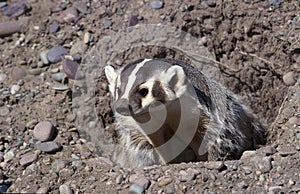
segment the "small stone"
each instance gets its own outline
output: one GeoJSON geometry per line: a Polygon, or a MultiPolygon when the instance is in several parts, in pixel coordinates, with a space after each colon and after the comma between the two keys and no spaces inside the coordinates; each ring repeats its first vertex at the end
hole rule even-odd
{"type": "Polygon", "coordinates": [[[165,177],[167,178],[161,178],[158,182],[158,186],[163,187],[161,186],[165,186],[169,184],[173,181],[173,179],[169,177],[165,177]]]}
{"type": "Polygon", "coordinates": [[[121,174],[117,176],[116,179],[116,184],[121,184],[122,183],[124,178],[122,174],[121,174]]]}
{"type": "Polygon", "coordinates": [[[51,153],[59,151],[63,148],[62,147],[60,143],[54,141],[50,141],[48,142],[36,143],[34,147],[35,147],[35,149],[43,151],[47,153],[51,153]]]}
{"type": "Polygon", "coordinates": [[[33,130],[34,136],[35,138],[40,141],[46,141],[52,139],[53,135],[55,131],[54,127],[52,123],[48,121],[40,121],[34,128],[34,132],[33,130]]]}
{"type": "Polygon", "coordinates": [[[255,164],[256,168],[262,172],[264,173],[269,172],[272,168],[272,164],[271,162],[272,158],[270,157],[265,157],[261,158],[258,158],[255,164]]]}
{"type": "Polygon", "coordinates": [[[0,8],[4,8],[3,7],[7,6],[7,3],[5,2],[0,2],[0,8]]]}
{"type": "Polygon", "coordinates": [[[7,80],[7,75],[5,74],[0,74],[0,83],[5,83],[7,80]]]}
{"type": "Polygon", "coordinates": [[[205,167],[211,170],[216,170],[221,171],[225,169],[226,167],[223,161],[212,161],[208,162],[205,166],[207,166],[205,167]]]}
{"type": "Polygon", "coordinates": [[[215,7],[216,5],[216,0],[207,0],[206,2],[209,7],[215,7]]]}
{"type": "Polygon", "coordinates": [[[300,183],[297,184],[292,187],[292,191],[296,192],[300,192],[300,183]]]}
{"type": "Polygon", "coordinates": [[[21,87],[18,85],[12,85],[11,90],[10,88],[10,93],[13,95],[17,93],[20,89],[21,87]]]}
{"type": "Polygon", "coordinates": [[[172,187],[166,187],[166,194],[172,194],[176,192],[176,190],[172,187]]]}
{"type": "Polygon", "coordinates": [[[67,55],[68,53],[68,51],[63,47],[55,47],[51,48],[47,54],[47,56],[48,60],[52,63],[56,63],[61,61],[62,60],[62,56],[67,55]]]}
{"type": "Polygon", "coordinates": [[[28,24],[28,20],[27,19],[24,19],[16,21],[0,22],[0,37],[5,37],[15,33],[21,32],[27,25],[28,24]]]}
{"type": "Polygon", "coordinates": [[[77,70],[79,66],[77,62],[67,59],[65,59],[62,66],[65,73],[69,78],[73,79],[77,78],[76,77],[77,70]]]}
{"type": "Polygon", "coordinates": [[[56,81],[59,82],[61,82],[65,76],[65,74],[61,72],[57,73],[55,73],[51,75],[51,78],[56,81]]]}
{"type": "Polygon", "coordinates": [[[10,4],[2,9],[2,13],[6,16],[13,17],[18,17],[28,12],[29,10],[29,9],[25,3],[26,2],[17,2],[10,4]]]}
{"type": "Polygon", "coordinates": [[[279,155],[283,157],[289,156],[290,155],[294,155],[296,152],[294,150],[288,149],[283,149],[279,150],[279,155]]]}
{"type": "Polygon", "coordinates": [[[49,188],[47,187],[42,187],[38,189],[36,193],[48,193],[49,188]]]}
{"type": "Polygon", "coordinates": [[[244,0],[244,2],[248,4],[251,3],[251,0],[244,0]]]}
{"type": "Polygon", "coordinates": [[[287,86],[291,86],[295,84],[296,82],[295,76],[294,72],[289,72],[284,75],[283,76],[283,81],[287,86]]]}
{"type": "MultiPolygon", "coordinates": [[[[84,43],[87,44],[90,42],[90,38],[91,36],[89,32],[87,32],[84,34],[84,43]]],[[[70,52],[71,53],[71,52],[70,52]]],[[[71,55],[72,55],[72,54],[71,55]]]]}
{"type": "Polygon", "coordinates": [[[69,89],[69,86],[62,84],[55,84],[51,85],[51,88],[58,91],[64,91],[69,89]]]}
{"type": "Polygon", "coordinates": [[[6,193],[9,187],[8,186],[4,184],[0,184],[0,193],[6,193]]]}
{"type": "Polygon", "coordinates": [[[10,110],[6,107],[4,107],[0,109],[0,115],[3,116],[7,116],[5,115],[9,114],[10,110]]]}
{"type": "Polygon", "coordinates": [[[197,176],[193,173],[182,170],[178,173],[180,174],[179,180],[183,182],[187,182],[195,179],[196,177],[197,176]]]}
{"type": "Polygon", "coordinates": [[[112,22],[111,20],[106,20],[108,19],[104,20],[103,24],[103,28],[106,29],[108,29],[110,26],[111,28],[112,22]]]}
{"type": "Polygon", "coordinates": [[[297,139],[300,140],[300,133],[297,133],[296,136],[297,139]]]}
{"type": "Polygon", "coordinates": [[[11,75],[14,80],[19,80],[25,77],[26,75],[26,70],[22,67],[16,67],[14,68],[13,69],[11,75]]]}
{"type": "Polygon", "coordinates": [[[56,21],[57,21],[62,24],[64,23],[68,23],[69,24],[75,21],[78,15],[78,14],[77,10],[73,7],[71,7],[67,9],[63,12],[57,17],[56,16],[56,21]]]}
{"type": "Polygon", "coordinates": [[[281,189],[282,191],[282,186],[273,186],[269,187],[268,191],[269,189],[269,194],[275,194],[280,193],[281,189]]]}
{"type": "Polygon", "coordinates": [[[163,4],[164,5],[162,1],[153,1],[150,3],[151,9],[159,9],[163,8],[163,4]]]}
{"type": "Polygon", "coordinates": [[[82,54],[80,55],[84,54],[87,48],[87,45],[83,42],[85,41],[79,41],[77,42],[72,46],[70,50],[70,54],[71,56],[75,56],[77,54],[82,54]]]}
{"type": "Polygon", "coordinates": [[[4,162],[6,163],[12,160],[14,160],[12,159],[16,156],[15,155],[13,150],[9,150],[11,151],[6,152],[3,157],[4,158],[4,162]]]}
{"type": "Polygon", "coordinates": [[[244,151],[240,159],[240,160],[247,161],[251,158],[253,158],[257,155],[257,151],[250,150],[248,151],[244,151]]]}
{"type": "Polygon", "coordinates": [[[49,32],[52,34],[55,33],[59,30],[60,26],[59,26],[58,22],[54,21],[50,24],[49,28],[49,32]]]}
{"type": "Polygon", "coordinates": [[[37,155],[34,153],[30,154],[23,155],[21,159],[20,158],[20,162],[21,166],[27,166],[31,164],[36,161],[37,161],[37,155]]]}
{"type": "Polygon", "coordinates": [[[87,163],[91,165],[100,165],[105,164],[103,163],[110,165],[108,166],[113,166],[113,162],[109,159],[104,157],[96,157],[98,158],[94,158],[88,159],[87,163]]]}
{"type": "Polygon", "coordinates": [[[40,75],[42,73],[43,69],[39,68],[34,68],[36,69],[29,69],[28,72],[29,74],[34,75],[40,75]]]}
{"type": "Polygon", "coordinates": [[[150,181],[143,176],[139,177],[138,177],[134,183],[135,184],[139,185],[145,189],[147,189],[150,185],[150,181]]]}
{"type": "Polygon", "coordinates": [[[274,147],[270,146],[266,146],[264,152],[265,150],[265,153],[267,156],[272,155],[276,153],[276,149],[274,147]]]}
{"type": "Polygon", "coordinates": [[[77,9],[80,13],[87,14],[89,13],[88,8],[86,4],[86,3],[78,1],[76,1],[73,3],[73,7],[77,9]]]}
{"type": "Polygon", "coordinates": [[[144,192],[144,188],[141,186],[136,184],[132,184],[129,189],[129,194],[142,194],[144,192]]]}
{"type": "Polygon", "coordinates": [[[73,194],[73,192],[69,186],[63,184],[63,185],[60,186],[59,189],[60,194],[73,194]]]}
{"type": "Polygon", "coordinates": [[[129,26],[134,26],[138,24],[138,19],[137,15],[134,15],[130,16],[130,17],[128,21],[128,26],[131,27],[129,26]]]}

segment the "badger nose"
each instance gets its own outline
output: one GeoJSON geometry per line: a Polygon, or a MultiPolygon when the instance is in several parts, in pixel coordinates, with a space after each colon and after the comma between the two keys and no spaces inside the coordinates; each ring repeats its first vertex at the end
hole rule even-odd
{"type": "Polygon", "coordinates": [[[129,102],[128,100],[123,98],[124,99],[119,99],[115,102],[114,107],[114,109],[116,112],[125,116],[129,116],[131,115],[129,102]]]}

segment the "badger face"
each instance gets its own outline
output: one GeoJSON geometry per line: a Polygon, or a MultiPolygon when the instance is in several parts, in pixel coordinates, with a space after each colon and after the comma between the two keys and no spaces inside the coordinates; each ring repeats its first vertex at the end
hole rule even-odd
{"type": "Polygon", "coordinates": [[[130,116],[137,117],[148,112],[150,107],[157,107],[163,104],[165,105],[179,97],[186,91],[186,85],[185,87],[186,78],[182,67],[165,62],[158,59],[144,59],[135,61],[125,66],[119,70],[115,70],[112,66],[105,66],[105,74],[109,84],[109,89],[113,98],[112,107],[115,112],[124,116],[130,116]]]}

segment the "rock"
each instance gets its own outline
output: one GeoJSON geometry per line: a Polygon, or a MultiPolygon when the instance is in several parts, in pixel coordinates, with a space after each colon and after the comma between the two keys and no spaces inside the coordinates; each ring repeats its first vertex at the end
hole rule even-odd
{"type": "Polygon", "coordinates": [[[49,188],[47,187],[42,187],[38,189],[36,193],[48,193],[49,188]]]}
{"type": "Polygon", "coordinates": [[[172,194],[176,192],[176,190],[172,187],[166,187],[166,194],[172,194]]]}
{"type": "Polygon", "coordinates": [[[163,4],[164,5],[162,1],[153,1],[150,3],[151,9],[159,9],[163,8],[163,4]]]}
{"type": "Polygon", "coordinates": [[[273,194],[282,193],[280,191],[282,190],[282,186],[271,186],[270,188],[269,186],[268,192],[269,190],[269,194],[273,194]]]}
{"type": "Polygon", "coordinates": [[[130,16],[130,17],[128,21],[128,26],[134,26],[138,24],[138,19],[137,15],[134,15],[130,16]]]}
{"type": "Polygon", "coordinates": [[[16,67],[14,68],[13,69],[11,75],[14,80],[19,80],[25,77],[26,75],[26,70],[22,67],[16,67]]]}
{"type": "Polygon", "coordinates": [[[63,148],[62,147],[60,143],[53,141],[48,141],[50,142],[46,142],[36,143],[34,147],[35,147],[35,149],[43,151],[47,153],[51,153],[59,151],[63,148]]]}
{"type": "Polygon", "coordinates": [[[54,47],[52,48],[48,51],[47,56],[48,60],[52,63],[56,63],[61,61],[62,60],[62,56],[67,55],[68,53],[68,51],[63,47],[54,47]]]}
{"type": "Polygon", "coordinates": [[[7,3],[5,2],[0,2],[0,8],[4,8],[3,7],[7,6],[7,3]]]}
{"type": "Polygon", "coordinates": [[[116,179],[116,184],[121,184],[122,183],[124,178],[122,174],[121,174],[117,176],[116,179]]]}
{"type": "Polygon", "coordinates": [[[66,168],[67,164],[67,162],[65,160],[61,159],[56,159],[58,160],[53,161],[51,165],[51,168],[54,172],[59,173],[59,171],[63,170],[62,169],[66,168]]]}
{"type": "Polygon", "coordinates": [[[2,73],[0,75],[0,83],[5,83],[7,80],[7,75],[2,73]]]}
{"type": "Polygon", "coordinates": [[[109,165],[112,166],[113,166],[113,162],[109,159],[104,157],[96,157],[98,158],[94,158],[88,159],[87,163],[91,165],[100,165],[104,164],[104,163],[109,165]]]}
{"type": "Polygon", "coordinates": [[[56,81],[59,82],[61,82],[65,76],[65,74],[61,72],[57,73],[55,73],[51,75],[51,78],[56,81]]]}
{"type": "Polygon", "coordinates": [[[11,90],[10,88],[10,93],[13,95],[17,93],[20,89],[21,87],[18,85],[12,85],[11,90]]]}
{"type": "Polygon", "coordinates": [[[207,163],[206,162],[206,166],[205,164],[206,168],[207,168],[211,170],[216,170],[221,171],[225,169],[226,167],[223,161],[211,161],[207,163]]]}
{"type": "Polygon", "coordinates": [[[181,170],[179,173],[180,177],[179,178],[180,181],[185,182],[194,180],[196,177],[196,175],[194,173],[185,171],[186,170],[181,170]]]}
{"type": "Polygon", "coordinates": [[[73,79],[77,78],[76,77],[77,70],[79,66],[77,62],[67,59],[65,59],[62,66],[65,73],[69,78],[73,79]]]}
{"type": "MultiPolygon", "coordinates": [[[[86,32],[84,35],[84,43],[87,44],[90,42],[90,38],[91,36],[89,32],[86,32]]],[[[72,54],[71,53],[71,55],[72,55],[72,54]]]]}
{"type": "Polygon", "coordinates": [[[173,180],[172,178],[168,177],[165,177],[161,178],[158,182],[158,186],[162,187],[167,185],[171,183],[173,180]]]}
{"type": "Polygon", "coordinates": [[[17,17],[22,15],[28,12],[29,10],[29,9],[25,3],[26,2],[18,1],[17,2],[10,4],[2,9],[2,13],[6,16],[11,17],[17,17]]]}
{"type": "Polygon", "coordinates": [[[215,7],[216,5],[216,0],[207,0],[206,2],[209,7],[215,7]]]}
{"type": "Polygon", "coordinates": [[[14,160],[12,159],[16,156],[15,155],[13,150],[9,150],[11,151],[6,152],[3,157],[4,158],[4,162],[6,163],[12,160],[14,160]]]}
{"type": "Polygon", "coordinates": [[[269,156],[267,155],[272,155],[276,153],[276,149],[274,147],[270,146],[266,146],[264,149],[266,155],[269,156]]]}
{"type": "Polygon", "coordinates": [[[73,192],[70,188],[70,187],[64,184],[60,186],[59,189],[60,194],[73,194],[73,192]]]}
{"type": "Polygon", "coordinates": [[[37,140],[44,142],[42,141],[47,141],[53,138],[53,135],[55,131],[55,129],[52,123],[48,121],[40,121],[34,128],[34,132],[33,130],[34,136],[37,140]]]}
{"type": "Polygon", "coordinates": [[[39,186],[35,184],[35,185],[29,187],[29,189],[25,192],[28,193],[37,193],[37,192],[39,188],[39,186]]]}
{"type": "Polygon", "coordinates": [[[60,27],[57,21],[53,21],[50,25],[49,28],[49,32],[52,34],[57,32],[60,28],[60,27]]]}
{"type": "Polygon", "coordinates": [[[75,56],[77,54],[82,54],[80,55],[84,54],[85,50],[86,52],[87,46],[84,42],[85,41],[79,41],[77,42],[72,46],[70,50],[70,54],[71,56],[75,56]]]}
{"type": "Polygon", "coordinates": [[[44,65],[48,65],[49,63],[49,61],[47,57],[49,50],[45,50],[41,52],[40,53],[40,57],[44,65]]]}
{"type": "Polygon", "coordinates": [[[27,28],[28,21],[27,19],[23,19],[21,20],[15,21],[1,22],[0,25],[0,37],[4,37],[8,36],[12,34],[21,32],[26,26],[27,28]]]}
{"type": "Polygon", "coordinates": [[[129,194],[142,194],[144,192],[144,188],[141,186],[136,184],[132,184],[129,189],[129,194]]]}
{"type": "Polygon", "coordinates": [[[62,84],[55,84],[51,85],[51,88],[58,91],[64,91],[69,89],[69,86],[62,84]]]}
{"type": "Polygon", "coordinates": [[[63,12],[57,17],[56,16],[56,21],[57,21],[62,24],[64,23],[68,23],[69,24],[75,21],[78,15],[78,14],[77,10],[73,7],[71,7],[67,9],[63,12]]]}
{"type": "Polygon", "coordinates": [[[295,84],[296,82],[295,76],[294,72],[289,72],[284,75],[283,76],[283,81],[287,86],[291,86],[295,84]]]}
{"type": "Polygon", "coordinates": [[[262,158],[258,158],[256,162],[255,163],[256,168],[260,171],[264,173],[269,172],[272,168],[272,162],[271,164],[272,158],[270,157],[264,157],[262,158]]]}
{"type": "Polygon", "coordinates": [[[283,157],[289,156],[290,155],[294,155],[296,152],[294,150],[288,149],[280,149],[279,151],[279,155],[283,157]]]}
{"type": "Polygon", "coordinates": [[[73,7],[77,9],[80,13],[88,14],[89,13],[88,8],[86,4],[86,3],[78,1],[76,1],[73,3],[73,7]]]}
{"type": "Polygon", "coordinates": [[[112,22],[111,20],[106,20],[108,19],[104,20],[103,24],[102,25],[104,29],[108,29],[110,26],[111,28],[112,22]]]}
{"type": "Polygon", "coordinates": [[[245,161],[251,161],[249,159],[253,158],[257,155],[257,151],[249,150],[248,151],[244,151],[240,159],[240,160],[245,161]]]}
{"type": "Polygon", "coordinates": [[[150,185],[150,181],[146,178],[144,176],[140,176],[139,178],[138,176],[134,183],[135,184],[139,185],[145,189],[147,189],[150,185]]]}
{"type": "Polygon", "coordinates": [[[0,184],[0,193],[6,193],[9,187],[8,186],[4,184],[0,184]]]}
{"type": "Polygon", "coordinates": [[[7,115],[8,113],[9,115],[10,110],[6,107],[4,107],[0,109],[0,116],[4,116],[3,117],[7,115]]]}
{"type": "Polygon", "coordinates": [[[297,139],[300,140],[300,133],[297,133],[296,136],[297,139]]]}
{"type": "Polygon", "coordinates": [[[34,75],[40,75],[42,73],[43,69],[39,68],[34,68],[36,69],[29,69],[28,72],[29,74],[34,75]]]}

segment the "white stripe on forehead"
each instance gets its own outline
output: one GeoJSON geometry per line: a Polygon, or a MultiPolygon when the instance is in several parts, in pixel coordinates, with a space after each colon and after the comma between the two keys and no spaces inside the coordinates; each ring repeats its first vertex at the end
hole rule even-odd
{"type": "Polygon", "coordinates": [[[131,74],[130,74],[128,78],[128,82],[126,86],[125,91],[122,97],[120,98],[126,98],[128,99],[129,97],[129,93],[132,88],[132,87],[136,80],[136,74],[143,65],[147,62],[153,59],[144,59],[143,61],[136,65],[136,66],[133,70],[131,74]]]}

